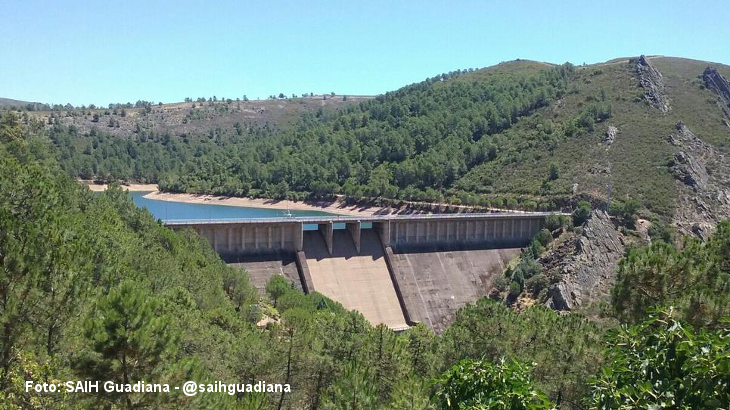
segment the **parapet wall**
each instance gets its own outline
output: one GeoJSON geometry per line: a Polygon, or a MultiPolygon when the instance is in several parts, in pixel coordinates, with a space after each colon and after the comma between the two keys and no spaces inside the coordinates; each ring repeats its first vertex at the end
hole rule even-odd
{"type": "Polygon", "coordinates": [[[414,249],[434,247],[460,248],[465,247],[493,248],[504,247],[517,247],[526,245],[544,226],[544,216],[516,216],[510,215],[500,218],[496,217],[481,219],[462,219],[454,218],[411,220],[393,220],[383,223],[374,224],[374,228],[378,229],[385,246],[391,246],[397,249],[414,249]]]}
{"type": "Polygon", "coordinates": [[[254,220],[220,221],[172,221],[165,223],[174,229],[191,228],[207,239],[221,256],[252,255],[282,252],[298,252],[304,249],[304,224],[316,225],[330,255],[333,248],[333,234],[335,224],[344,224],[358,252],[360,252],[361,222],[370,222],[385,246],[391,246],[396,249],[447,245],[461,247],[494,248],[524,246],[544,225],[545,213],[516,213],[510,214],[417,215],[413,216],[378,216],[358,218],[348,217],[336,217],[254,220]]]}

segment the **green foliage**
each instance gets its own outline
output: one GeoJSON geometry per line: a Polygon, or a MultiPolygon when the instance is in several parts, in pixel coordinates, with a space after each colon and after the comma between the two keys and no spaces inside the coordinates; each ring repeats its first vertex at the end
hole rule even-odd
{"type": "Polygon", "coordinates": [[[711,331],[702,330],[698,332],[672,317],[672,310],[655,312],[639,325],[619,328],[609,333],[607,360],[599,375],[591,381],[591,392],[587,400],[587,408],[592,409],[717,409],[730,407],[730,322],[723,323],[718,329],[711,331]]]}
{"type": "Polygon", "coordinates": [[[551,234],[549,230],[547,229],[543,229],[535,236],[534,240],[538,241],[542,246],[547,246],[552,240],[553,239],[551,234]]]}
{"type": "MultiPolygon", "coordinates": [[[[266,290],[276,309],[262,301],[244,273],[227,267],[204,240],[190,232],[173,232],[159,225],[118,187],[95,196],[59,172],[59,163],[69,175],[110,180],[159,181],[166,190],[288,198],[342,194],[352,197],[379,196],[527,209],[552,209],[572,195],[569,180],[589,192],[603,192],[606,181],[589,170],[597,158],[610,160],[616,198],[637,198],[636,204],[624,203],[619,217],[634,221],[639,201],[652,212],[666,217],[676,196],[665,166],[666,136],[677,122],[672,116],[689,110],[679,98],[665,120],[641,108],[637,115],[612,94],[621,88],[582,82],[589,73],[566,66],[547,68],[529,63],[480,72],[440,76],[332,114],[323,112],[303,117],[295,129],[283,131],[246,124],[196,135],[170,135],[140,125],[133,136],[120,138],[95,130],[84,132],[52,122],[38,125],[9,114],[0,118],[0,400],[9,408],[88,408],[102,405],[93,397],[74,395],[50,397],[23,392],[22,378],[44,381],[92,377],[103,372],[111,378],[125,378],[120,351],[136,360],[126,377],[147,380],[282,381],[295,387],[290,394],[198,397],[192,400],[169,395],[165,403],[130,395],[132,403],[157,408],[434,408],[428,401],[429,380],[463,359],[534,363],[534,384],[560,408],[580,408],[589,380],[603,361],[602,328],[577,314],[559,315],[539,305],[518,312],[484,299],[457,312],[454,324],[439,336],[420,324],[398,335],[383,326],[372,327],[358,314],[315,292],[305,296],[279,277],[266,290]],[[597,125],[613,114],[628,139],[617,139],[608,151],[598,142],[603,127],[597,125]],[[262,311],[267,315],[266,326],[256,327],[262,311]],[[558,97],[562,108],[549,104],[558,97]],[[123,318],[134,319],[128,327],[123,318]]],[[[721,317],[728,314],[730,230],[725,222],[706,244],[690,240],[680,249],[658,245],[628,251],[613,294],[614,307],[623,321],[640,322],[649,306],[674,304],[683,319],[711,330],[692,332],[692,344],[652,344],[655,357],[666,357],[685,348],[704,362],[674,373],[695,382],[706,375],[719,375],[709,362],[725,363],[715,347],[727,338],[721,317]]],[[[537,299],[549,283],[536,260],[550,236],[542,231],[507,276],[495,278],[495,285],[517,296],[527,290],[537,299]]],[[[719,135],[709,123],[722,123],[710,113],[695,115],[698,132],[711,139],[719,135]]],[[[605,67],[591,79],[622,78],[635,87],[634,77],[623,78],[622,64],[605,67]]],[[[643,380],[637,362],[621,369],[621,380],[643,380]]],[[[552,231],[568,224],[564,217],[548,217],[547,229],[552,231]]],[[[575,215],[581,224],[590,214],[590,204],[580,203],[575,215]]],[[[640,345],[656,340],[639,332],[640,345]]],[[[707,382],[698,391],[712,392],[707,382]]],[[[650,236],[666,237],[661,229],[650,236]]]]}
{"type": "Polygon", "coordinates": [[[637,214],[641,206],[636,200],[630,198],[623,202],[616,200],[612,200],[609,209],[609,214],[620,219],[621,223],[625,226],[634,230],[637,217],[637,214]]]}
{"type": "Polygon", "coordinates": [[[483,409],[506,410],[549,409],[554,408],[544,394],[535,389],[531,380],[529,366],[515,362],[502,360],[495,364],[484,361],[476,361],[465,359],[456,364],[436,379],[436,390],[433,397],[439,408],[444,409],[476,410],[483,409]]]}
{"type": "Polygon", "coordinates": [[[454,323],[442,334],[439,352],[444,363],[454,363],[466,358],[486,360],[495,363],[503,357],[525,363],[534,363],[533,372],[535,387],[548,395],[549,399],[562,408],[579,408],[587,388],[586,381],[595,372],[602,361],[603,355],[601,341],[604,332],[594,324],[576,314],[560,315],[544,306],[532,306],[519,313],[501,303],[485,299],[458,311],[454,323]]]}
{"type": "Polygon", "coordinates": [[[665,223],[658,219],[656,219],[651,221],[651,225],[649,226],[648,233],[649,237],[654,241],[659,240],[669,243],[673,243],[673,235],[672,231],[669,226],[665,223]]]}
{"type": "Polygon", "coordinates": [[[332,396],[324,402],[323,408],[329,410],[378,410],[378,396],[375,384],[367,368],[360,367],[353,363],[348,367],[344,373],[331,388],[332,396]]]}
{"type": "Polygon", "coordinates": [[[718,224],[716,233],[705,243],[693,238],[686,238],[680,251],[671,244],[661,241],[655,241],[648,247],[631,250],[628,255],[620,261],[616,282],[611,293],[612,305],[618,317],[625,322],[636,323],[645,317],[647,310],[655,306],[670,305],[676,306],[683,319],[697,327],[717,325],[722,317],[730,315],[730,268],[728,264],[728,249],[730,249],[730,221],[718,224]]]}
{"type": "Polygon", "coordinates": [[[585,201],[580,201],[575,209],[572,214],[573,222],[575,226],[579,226],[583,224],[590,216],[591,210],[591,206],[589,202],[585,201]]]}
{"type": "Polygon", "coordinates": [[[274,275],[267,281],[265,289],[267,293],[274,303],[274,306],[277,306],[277,303],[280,297],[287,293],[291,289],[291,285],[287,279],[281,275],[274,275]]]}
{"type": "Polygon", "coordinates": [[[544,289],[547,289],[550,284],[549,280],[544,274],[540,273],[535,275],[531,277],[525,281],[525,287],[530,293],[536,299],[544,289]]]}
{"type": "Polygon", "coordinates": [[[510,283],[509,292],[509,296],[513,298],[516,298],[520,294],[522,290],[522,286],[521,283],[516,280],[514,280],[510,283]]]}
{"type": "MultiPolygon", "coordinates": [[[[100,297],[88,317],[84,325],[84,332],[93,350],[83,355],[76,361],[75,365],[80,375],[91,380],[111,380],[117,383],[134,383],[138,381],[150,382],[159,378],[161,366],[169,364],[175,353],[177,338],[173,331],[170,318],[166,316],[155,316],[158,302],[132,281],[126,280],[116,288],[111,290],[108,295],[100,297]]],[[[152,399],[154,395],[111,393],[100,391],[102,401],[113,399],[120,404],[125,403],[127,408],[143,406],[143,402],[152,399]]]]}
{"type": "Polygon", "coordinates": [[[134,180],[159,183],[161,189],[174,192],[192,192],[242,196],[246,195],[282,198],[329,195],[341,192],[350,197],[378,197],[435,201],[449,194],[457,194],[456,183],[475,165],[501,160],[503,146],[495,145],[495,137],[563,94],[572,67],[568,65],[556,67],[534,65],[522,72],[492,71],[462,77],[461,72],[445,77],[432,78],[348,107],[333,115],[305,114],[294,129],[279,132],[271,128],[210,128],[208,135],[171,135],[140,127],[132,138],[118,138],[96,130],[83,134],[73,127],[53,126],[49,136],[57,148],[62,166],[74,177],[82,175],[103,180],[134,180]]]}
{"type": "Polygon", "coordinates": [[[551,214],[545,217],[545,228],[552,232],[562,227],[566,226],[567,222],[568,222],[565,216],[557,214],[551,214]]]}
{"type": "Polygon", "coordinates": [[[511,279],[507,277],[503,276],[498,276],[493,280],[492,285],[497,291],[502,292],[506,291],[510,286],[511,282],[511,279]]]}

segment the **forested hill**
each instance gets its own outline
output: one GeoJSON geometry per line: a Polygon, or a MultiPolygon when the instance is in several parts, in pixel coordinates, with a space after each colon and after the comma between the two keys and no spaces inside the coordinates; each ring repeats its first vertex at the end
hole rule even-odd
{"type": "Polygon", "coordinates": [[[158,182],[163,190],[227,195],[301,198],[339,193],[353,198],[374,197],[543,210],[573,205],[577,199],[588,199],[596,206],[603,206],[609,191],[618,208],[626,201],[637,201],[647,218],[673,219],[687,233],[695,223],[710,225],[730,215],[730,202],[727,153],[730,148],[730,96],[723,94],[730,68],[720,64],[678,58],[644,57],[616,60],[590,66],[554,65],[529,61],[512,61],[481,70],[462,70],[434,77],[367,101],[341,108],[336,114],[306,113],[291,130],[211,125],[207,132],[152,132],[141,127],[118,137],[108,136],[103,123],[87,132],[61,125],[44,125],[58,148],[62,166],[73,176],[158,182]]]}

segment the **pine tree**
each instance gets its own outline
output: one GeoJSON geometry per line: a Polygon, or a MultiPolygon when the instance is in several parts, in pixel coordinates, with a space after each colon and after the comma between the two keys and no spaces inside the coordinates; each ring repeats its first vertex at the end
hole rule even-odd
{"type": "MultiPolygon", "coordinates": [[[[91,345],[91,351],[86,353],[76,364],[77,370],[83,375],[93,380],[112,380],[117,383],[132,384],[138,381],[154,383],[161,374],[163,366],[174,356],[176,336],[170,328],[171,320],[168,316],[156,317],[157,301],[134,282],[127,280],[104,296],[101,296],[84,324],[85,336],[91,345]]],[[[112,397],[129,409],[139,406],[142,401],[153,399],[153,395],[112,394],[101,392],[106,398],[112,397]]]]}

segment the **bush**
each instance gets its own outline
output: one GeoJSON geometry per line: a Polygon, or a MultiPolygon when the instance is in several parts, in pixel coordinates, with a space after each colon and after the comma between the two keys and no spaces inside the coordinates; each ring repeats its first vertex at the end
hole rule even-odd
{"type": "Polygon", "coordinates": [[[728,340],[730,325],[726,323],[723,328],[715,331],[703,330],[697,333],[690,327],[674,319],[672,309],[654,313],[639,325],[628,328],[620,326],[609,334],[606,364],[597,377],[590,381],[591,391],[586,404],[588,409],[621,409],[626,408],[717,409],[730,407],[730,344],[728,340]],[[631,402],[629,408],[624,405],[631,402]]]}
{"type": "Polygon", "coordinates": [[[547,229],[542,229],[535,237],[534,239],[538,241],[541,245],[546,246],[552,241],[552,236],[549,230],[547,229]]]}
{"type": "Polygon", "coordinates": [[[510,284],[510,291],[509,293],[510,297],[518,297],[521,292],[521,288],[520,284],[513,280],[510,284]]]}
{"type": "Polygon", "coordinates": [[[545,217],[545,228],[550,231],[554,231],[564,226],[567,222],[565,217],[561,215],[556,214],[552,214],[545,217]]]}
{"type": "Polygon", "coordinates": [[[501,293],[502,292],[506,291],[510,285],[510,279],[504,276],[500,275],[493,280],[492,285],[495,289],[501,293]]]}
{"type": "Polygon", "coordinates": [[[544,394],[533,387],[529,366],[515,362],[507,362],[503,360],[495,365],[486,361],[474,361],[470,359],[464,359],[453,366],[435,380],[435,390],[433,398],[438,408],[446,410],[475,409],[528,409],[537,410],[554,408],[550,402],[544,394]]]}
{"type": "Polygon", "coordinates": [[[533,297],[537,297],[543,289],[546,289],[550,284],[549,280],[544,274],[540,273],[540,274],[535,275],[525,281],[525,287],[528,291],[533,297]]]}
{"type": "Polygon", "coordinates": [[[545,251],[544,247],[541,243],[537,238],[536,238],[531,241],[529,249],[532,256],[534,257],[538,257],[545,251]]]}
{"type": "Polygon", "coordinates": [[[661,240],[668,243],[672,243],[672,232],[668,226],[664,223],[659,220],[653,220],[648,230],[649,237],[654,241],[661,240]]]}
{"type": "Polygon", "coordinates": [[[628,199],[625,203],[617,200],[612,200],[608,210],[609,214],[618,218],[621,219],[621,223],[625,226],[631,229],[635,229],[635,223],[638,216],[638,211],[641,206],[635,199],[628,199]]]}
{"type": "Polygon", "coordinates": [[[535,211],[537,208],[537,204],[535,201],[529,200],[527,201],[525,201],[523,205],[523,208],[528,211],[535,211]]]}
{"type": "Polygon", "coordinates": [[[591,210],[591,206],[589,202],[585,201],[581,201],[577,203],[577,208],[572,212],[573,222],[575,226],[582,225],[590,216],[591,210]]]}
{"type": "Polygon", "coordinates": [[[273,275],[267,282],[265,288],[266,291],[274,303],[276,307],[278,299],[290,290],[291,290],[291,285],[288,280],[281,275],[273,275]]]}

